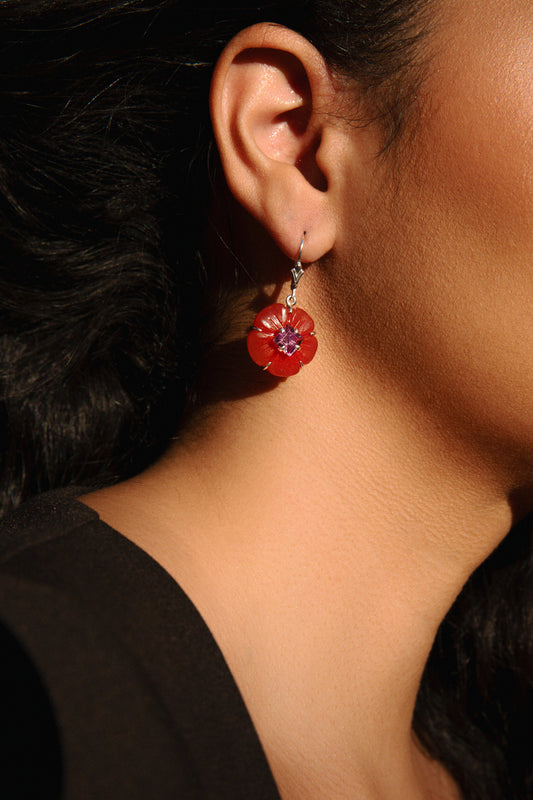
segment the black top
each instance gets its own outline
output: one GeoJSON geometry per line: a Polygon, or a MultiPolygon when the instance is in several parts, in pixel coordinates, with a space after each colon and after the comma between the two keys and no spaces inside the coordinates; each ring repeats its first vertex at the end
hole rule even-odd
{"type": "Polygon", "coordinates": [[[0,634],[2,689],[2,786],[12,785],[5,797],[123,800],[204,800],[279,800],[279,795],[249,715],[222,654],[195,607],[168,573],[141,549],[100,520],[96,513],[75,499],[76,491],[62,491],[41,495],[4,520],[0,527],[0,616],[5,626],[0,634]]]}

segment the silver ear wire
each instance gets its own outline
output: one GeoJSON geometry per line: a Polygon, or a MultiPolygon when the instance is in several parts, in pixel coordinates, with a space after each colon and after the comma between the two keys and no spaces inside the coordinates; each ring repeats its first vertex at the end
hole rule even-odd
{"type": "Polygon", "coordinates": [[[296,264],[300,266],[301,266],[301,257],[303,249],[305,237],[306,235],[306,231],[304,231],[302,237],[298,254],[296,264]]]}
{"type": "Polygon", "coordinates": [[[296,290],[299,282],[304,273],[301,262],[301,255],[302,255],[306,231],[304,231],[302,237],[298,254],[295,264],[291,271],[292,276],[291,289],[291,293],[286,300],[286,306],[291,312],[297,302],[296,297],[296,290]]]}

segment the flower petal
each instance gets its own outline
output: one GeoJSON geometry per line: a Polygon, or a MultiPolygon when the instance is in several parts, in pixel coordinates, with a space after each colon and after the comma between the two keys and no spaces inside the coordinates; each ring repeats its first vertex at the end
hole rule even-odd
{"type": "Polygon", "coordinates": [[[314,322],[310,315],[298,307],[296,307],[290,312],[289,321],[293,328],[297,329],[300,334],[304,336],[311,333],[314,329],[314,322]]]}
{"type": "Polygon", "coordinates": [[[254,327],[259,329],[264,332],[276,333],[283,328],[289,317],[289,312],[286,306],[280,303],[276,303],[268,306],[258,313],[253,323],[254,327]]]}
{"type": "Polygon", "coordinates": [[[250,356],[255,363],[264,368],[272,359],[275,355],[279,353],[278,349],[273,343],[273,333],[264,333],[260,331],[251,330],[247,337],[247,346],[250,356]]]}
{"type": "Polygon", "coordinates": [[[272,358],[271,364],[268,368],[268,372],[277,377],[288,377],[294,375],[299,371],[301,366],[300,362],[299,353],[297,353],[293,356],[288,356],[281,352],[277,351],[272,358]]]}
{"type": "Polygon", "coordinates": [[[317,350],[318,344],[316,336],[312,335],[309,335],[304,337],[304,338],[300,345],[300,350],[297,355],[300,361],[304,364],[308,364],[314,357],[317,350]]]}

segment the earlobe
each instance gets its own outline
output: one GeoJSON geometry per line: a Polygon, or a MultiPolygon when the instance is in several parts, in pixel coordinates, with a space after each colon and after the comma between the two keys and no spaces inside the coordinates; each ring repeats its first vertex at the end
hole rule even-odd
{"type": "Polygon", "coordinates": [[[321,56],[311,44],[293,31],[271,24],[260,24],[242,31],[226,48],[220,58],[214,73],[211,90],[211,112],[214,131],[227,183],[234,196],[268,231],[281,250],[289,257],[294,257],[303,231],[307,231],[305,261],[316,261],[332,248],[335,237],[335,225],[329,184],[332,178],[326,150],[330,140],[329,121],[321,112],[331,87],[330,76],[321,56]]]}

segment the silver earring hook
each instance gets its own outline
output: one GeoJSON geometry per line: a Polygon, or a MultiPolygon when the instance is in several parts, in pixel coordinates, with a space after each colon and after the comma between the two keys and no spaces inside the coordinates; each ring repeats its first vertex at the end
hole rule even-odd
{"type": "Polygon", "coordinates": [[[305,237],[306,235],[306,231],[304,231],[302,237],[298,254],[297,258],[296,263],[297,266],[301,266],[301,257],[303,250],[305,237]]]}
{"type": "Polygon", "coordinates": [[[296,290],[299,282],[304,273],[301,262],[301,257],[303,250],[306,231],[304,231],[302,237],[296,262],[291,271],[292,276],[291,289],[291,293],[287,298],[285,302],[290,312],[296,304],[296,290]]]}

